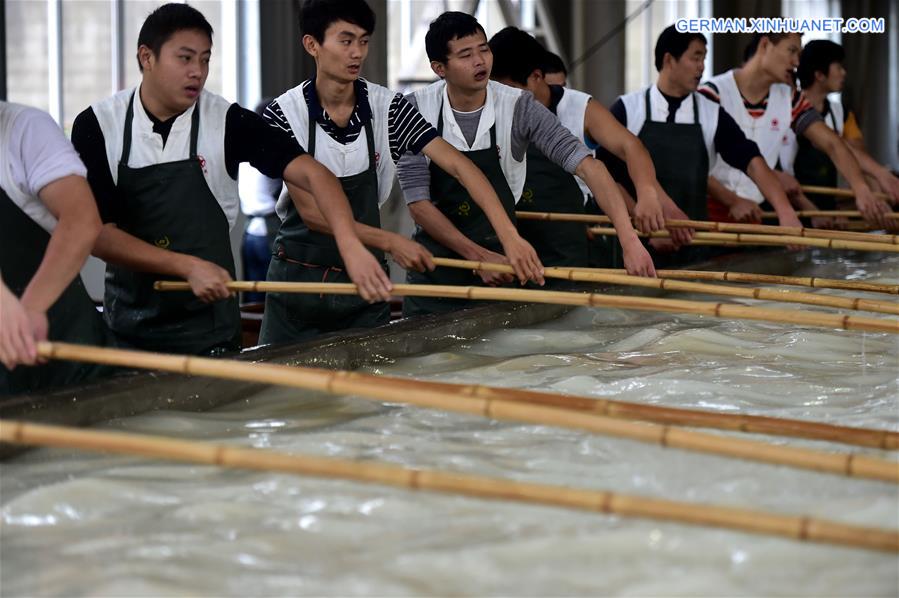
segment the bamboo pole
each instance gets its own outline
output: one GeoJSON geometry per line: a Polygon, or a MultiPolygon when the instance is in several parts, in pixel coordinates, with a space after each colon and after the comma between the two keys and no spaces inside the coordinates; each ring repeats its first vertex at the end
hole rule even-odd
{"type": "MultiPolygon", "coordinates": [[[[661,278],[696,280],[711,280],[729,282],[771,284],[858,291],[898,295],[899,291],[899,285],[895,285],[862,281],[852,281],[814,277],[802,277],[721,271],[680,270],[657,270],[657,275],[661,278]]],[[[592,268],[582,267],[568,267],[569,270],[584,272],[615,273],[615,274],[626,273],[625,269],[592,268]]]]}
{"type": "MultiPolygon", "coordinates": [[[[743,414],[737,414],[636,403],[596,397],[582,397],[522,389],[447,383],[405,378],[385,377],[396,388],[411,392],[426,389],[454,392],[471,397],[542,405],[597,414],[618,419],[645,421],[660,424],[708,428],[755,434],[775,435],[825,441],[886,450],[899,450],[899,432],[888,430],[859,428],[802,420],[743,414]]],[[[356,372],[347,372],[346,376],[351,378],[362,375],[356,372]]]]}
{"type": "MultiPolygon", "coordinates": [[[[899,245],[899,235],[870,233],[821,229],[755,224],[689,220],[667,219],[665,228],[691,228],[701,231],[714,232],[785,235],[824,239],[834,239],[899,245]]],[[[602,215],[536,212],[516,212],[516,218],[523,220],[534,220],[554,222],[576,222],[610,224],[612,220],[607,216],[602,215]]]]}
{"type": "MultiPolygon", "coordinates": [[[[803,192],[824,195],[828,195],[838,197],[851,198],[855,198],[855,192],[850,189],[823,186],[804,185],[800,186],[803,192]]],[[[890,200],[889,195],[885,193],[876,191],[871,194],[876,198],[886,200],[890,200]]]]}
{"type": "MultiPolygon", "coordinates": [[[[861,212],[854,210],[800,210],[795,213],[800,217],[829,217],[862,218],[861,212]]],[[[762,212],[762,218],[767,219],[774,219],[778,218],[776,212],[762,212]]],[[[899,212],[885,214],[885,218],[899,219],[899,212]]]]}
{"type": "Polygon", "coordinates": [[[342,479],[419,491],[464,495],[478,498],[546,505],[628,517],[644,518],[784,537],[800,541],[833,544],[886,552],[899,552],[899,531],[858,526],[805,516],[785,515],[739,508],[702,504],[543,484],[513,481],[479,475],[402,467],[389,464],[304,455],[290,455],[274,451],[160,437],[151,435],[77,429],[0,419],[0,441],[11,443],[154,458],[228,468],[294,474],[330,479],[342,479]]]}
{"type": "MultiPolygon", "coordinates": [[[[836,296],[768,288],[750,288],[722,285],[716,285],[659,278],[652,278],[618,274],[588,273],[565,268],[546,267],[544,271],[544,277],[584,282],[598,282],[619,285],[625,285],[673,291],[698,293],[803,304],[844,309],[869,311],[895,315],[899,315],[899,302],[893,302],[836,296]]],[[[446,258],[434,258],[434,263],[439,266],[507,273],[515,273],[511,266],[487,262],[479,262],[446,258]]]]}
{"type": "Polygon", "coordinates": [[[626,421],[557,407],[475,397],[435,388],[419,388],[410,393],[406,385],[397,385],[382,377],[337,371],[187,356],[159,354],[131,350],[111,349],[63,343],[40,342],[37,353],[44,357],[143,369],[149,369],[251,382],[273,384],[341,395],[355,395],[368,399],[476,415],[498,420],[507,420],[574,429],[670,447],[842,475],[899,483],[899,462],[861,455],[828,453],[795,447],[778,446],[756,441],[678,429],[671,426],[626,421]]]}
{"type": "MultiPolygon", "coordinates": [[[[745,319],[838,329],[899,334],[899,320],[859,316],[773,309],[724,303],[617,295],[539,290],[445,285],[393,284],[392,293],[397,296],[417,296],[473,300],[504,301],[597,307],[611,307],[644,311],[657,311],[675,313],[688,313],[726,319],[745,319]]],[[[349,283],[310,283],[235,281],[226,284],[228,289],[235,291],[280,292],[316,294],[357,294],[356,285],[349,283]]],[[[187,282],[157,281],[153,287],[161,291],[186,291],[190,288],[187,282]]]]}
{"type": "MultiPolygon", "coordinates": [[[[899,253],[899,244],[870,242],[833,239],[809,238],[797,236],[739,233],[695,232],[694,239],[705,241],[719,241],[729,243],[737,243],[747,245],[789,245],[806,246],[833,249],[863,251],[878,251],[899,253]]],[[[617,231],[613,228],[593,227],[589,229],[591,233],[609,236],[617,236],[617,231]]],[[[649,233],[637,233],[640,237],[661,238],[670,238],[670,232],[666,230],[649,233]]]]}

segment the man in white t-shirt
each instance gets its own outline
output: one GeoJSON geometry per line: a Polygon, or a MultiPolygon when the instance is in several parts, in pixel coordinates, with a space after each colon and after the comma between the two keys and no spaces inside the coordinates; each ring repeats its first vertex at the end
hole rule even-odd
{"type": "Polygon", "coordinates": [[[99,233],[101,224],[90,189],[85,179],[86,169],[58,126],[46,113],[20,105],[0,102],[0,275],[2,282],[0,295],[0,395],[33,391],[39,388],[77,382],[99,371],[96,367],[64,362],[55,362],[37,367],[17,368],[18,365],[38,365],[35,342],[47,339],[48,332],[55,339],[94,345],[106,343],[108,336],[101,320],[78,275],[99,233]]]}

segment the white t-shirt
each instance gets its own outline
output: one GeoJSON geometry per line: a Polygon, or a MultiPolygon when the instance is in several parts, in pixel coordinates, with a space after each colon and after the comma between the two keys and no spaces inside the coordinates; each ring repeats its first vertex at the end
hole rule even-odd
{"type": "Polygon", "coordinates": [[[58,222],[39,198],[40,191],[48,184],[70,175],[86,177],[86,170],[77,153],[55,121],[48,114],[36,109],[0,101],[0,138],[3,154],[0,172],[0,185],[13,201],[18,206],[35,222],[51,234],[58,222]]]}

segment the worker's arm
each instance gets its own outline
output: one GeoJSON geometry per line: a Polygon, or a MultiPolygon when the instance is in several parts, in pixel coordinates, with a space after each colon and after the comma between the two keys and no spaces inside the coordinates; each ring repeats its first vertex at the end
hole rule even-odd
{"type": "MultiPolygon", "coordinates": [[[[413,269],[420,272],[434,269],[433,257],[431,253],[421,245],[396,233],[371,226],[355,221],[354,225],[356,234],[365,246],[377,248],[390,254],[401,267],[408,270],[413,269]]],[[[293,202],[305,224],[311,229],[323,233],[332,234],[331,229],[311,195],[288,182],[287,187],[293,202]]]]}
{"type": "Polygon", "coordinates": [[[34,365],[37,361],[36,342],[46,338],[47,330],[46,316],[41,312],[34,312],[30,314],[21,304],[16,296],[8,289],[1,279],[0,282],[0,345],[0,361],[9,371],[20,365],[34,365]]]}
{"type": "MultiPolygon", "coordinates": [[[[439,243],[468,260],[508,264],[507,257],[489,250],[476,243],[467,237],[437,208],[428,200],[421,200],[407,204],[415,223],[439,243]]],[[[492,286],[513,281],[512,275],[483,271],[477,272],[484,283],[492,286]]]]}
{"type": "Polygon", "coordinates": [[[509,264],[514,268],[518,280],[523,284],[532,279],[539,284],[544,284],[543,267],[533,247],[521,237],[512,221],[506,213],[498,196],[483,172],[461,153],[441,138],[435,138],[424,147],[423,153],[449,175],[454,177],[469,193],[473,200],[483,211],[497,235],[509,264]]]}
{"type": "Polygon", "coordinates": [[[818,149],[826,153],[842,175],[847,181],[855,194],[856,204],[863,217],[870,223],[878,227],[891,229],[899,225],[899,222],[886,217],[892,211],[886,202],[875,197],[868,186],[858,162],[845,143],[822,121],[817,121],[807,127],[802,134],[818,149]]]}
{"type": "Polygon", "coordinates": [[[70,175],[49,183],[39,191],[39,197],[57,221],[41,263],[22,295],[21,303],[27,310],[45,312],[51,307],[70,283],[79,273],[89,255],[101,228],[101,224],[89,186],[82,176],[70,175]]]}
{"type": "Polygon", "coordinates": [[[602,162],[591,157],[583,158],[577,169],[576,174],[586,182],[599,207],[611,220],[617,232],[619,242],[622,248],[625,266],[629,274],[654,277],[656,273],[652,260],[636,233],[631,223],[625,203],[620,194],[616,184],[602,162]]]}
{"type": "Polygon", "coordinates": [[[792,227],[801,227],[802,225],[780,182],[775,174],[768,166],[764,159],[760,156],[756,156],[749,163],[746,173],[754,182],[762,194],[774,208],[781,226],[792,227]]]}
{"type": "MultiPolygon", "coordinates": [[[[667,199],[669,207],[676,206],[657,182],[653,163],[648,152],[640,141],[613,116],[611,112],[595,100],[589,99],[585,115],[585,132],[595,141],[625,163],[637,195],[637,201],[633,212],[635,224],[640,231],[646,233],[664,228],[665,213],[664,208],[667,199]]],[[[674,229],[688,234],[688,229],[674,229]]],[[[682,232],[677,232],[678,237],[682,236],[682,232]]]]}

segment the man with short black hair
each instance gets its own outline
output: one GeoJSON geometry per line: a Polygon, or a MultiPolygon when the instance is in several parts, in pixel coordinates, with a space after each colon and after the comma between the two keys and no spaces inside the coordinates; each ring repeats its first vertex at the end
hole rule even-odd
{"type": "MultiPolygon", "coordinates": [[[[573,135],[592,149],[602,146],[624,161],[636,188],[637,206],[629,205],[638,229],[647,232],[664,228],[664,218],[683,219],[688,218],[658,185],[650,156],[637,138],[624,127],[601,105],[584,92],[548,84],[540,66],[546,59],[546,50],[532,35],[514,27],[507,27],[493,36],[489,43],[494,59],[491,78],[506,85],[530,91],[538,102],[546,106],[573,135]]],[[[518,207],[523,211],[585,213],[585,199],[592,195],[584,182],[553,163],[533,143],[527,150],[527,177],[518,207]]],[[[522,233],[537,249],[543,263],[552,266],[587,266],[588,240],[583,224],[539,221],[521,221],[518,226],[522,233]]],[[[690,233],[685,229],[675,229],[671,231],[682,244],[690,241],[690,233]]]]}
{"type": "MultiPolygon", "coordinates": [[[[532,142],[553,162],[584,179],[616,226],[625,255],[625,264],[631,274],[655,276],[652,261],[632,228],[625,205],[612,178],[582,143],[560,124],[558,119],[528,92],[491,81],[492,54],[483,29],[473,16],[459,12],[446,12],[431,23],[425,42],[432,69],[441,80],[410,95],[410,99],[446,140],[469,157],[485,174],[500,197],[510,223],[514,221],[515,202],[521,197],[527,170],[526,153],[532,142]]],[[[406,201],[419,228],[415,237],[438,256],[466,257],[501,251],[493,230],[467,194],[447,172],[423,158],[404,156],[397,169],[406,201]]],[[[410,298],[403,303],[406,313],[442,312],[467,306],[469,302],[410,298]]],[[[450,277],[438,270],[428,274],[410,273],[407,281],[418,284],[425,283],[473,284],[479,282],[464,273],[450,277]]]]}
{"type": "Polygon", "coordinates": [[[389,299],[390,282],[373,256],[364,247],[354,232],[352,213],[337,179],[323,166],[314,160],[290,137],[273,129],[258,115],[205,90],[211,53],[212,28],[200,12],[185,4],[165,4],[148,16],[138,38],[138,63],[142,73],[142,83],[91,106],[78,116],[73,127],[73,141],[88,169],[88,176],[105,224],[93,252],[108,263],[104,315],[120,343],[145,349],[197,354],[215,354],[239,348],[240,319],[236,300],[226,286],[235,274],[229,232],[240,210],[236,177],[239,163],[247,161],[269,177],[280,177],[312,193],[331,226],[351,277],[367,300],[389,299]],[[193,293],[156,293],[152,283],[160,278],[184,278],[190,283],[193,293]]]}
{"type": "MultiPolygon", "coordinates": [[[[755,143],[747,139],[739,127],[723,108],[696,92],[701,79],[707,49],[705,36],[698,33],[680,33],[671,25],[661,33],[655,46],[655,65],[659,75],[656,83],[642,90],[619,97],[609,110],[616,118],[640,139],[652,158],[658,180],[664,190],[692,220],[708,220],[707,201],[707,186],[711,166],[721,159],[755,180],[767,196],[778,197],[777,203],[789,203],[775,176],[763,161],[755,143]]],[[[600,155],[627,188],[632,185],[622,163],[607,151],[601,150],[600,155]]],[[[702,258],[705,252],[696,247],[665,258],[675,266],[702,258]]],[[[669,253],[674,247],[662,240],[652,239],[652,246],[662,253],[669,253]]],[[[743,220],[746,216],[734,208],[732,215],[735,220],[743,220]]]]}
{"type": "MultiPolygon", "coordinates": [[[[790,129],[798,136],[804,137],[815,147],[827,154],[852,187],[858,208],[869,223],[886,228],[896,224],[885,216],[891,211],[887,203],[874,197],[866,183],[858,162],[840,138],[824,124],[820,114],[814,110],[802,92],[794,87],[794,72],[799,63],[802,36],[798,33],[766,33],[755,35],[748,46],[746,63],[740,68],[730,70],[714,77],[700,88],[701,92],[720,105],[733,117],[747,137],[755,141],[768,166],[774,168],[790,129]]],[[[758,206],[766,197],[777,212],[782,226],[801,226],[792,206],[777,197],[765,195],[743,172],[719,160],[711,172],[712,179],[721,184],[714,187],[713,195],[724,204],[749,201],[758,206]]],[[[793,194],[798,200],[803,197],[799,194],[793,194]]]]}
{"type": "MultiPolygon", "coordinates": [[[[282,94],[265,111],[270,123],[297,139],[340,178],[356,214],[356,230],[363,242],[377,251],[390,253],[400,265],[410,271],[434,271],[432,254],[422,245],[380,227],[379,207],[386,201],[392,188],[397,162],[402,154],[422,154],[446,170],[495,216],[502,214],[498,198],[481,172],[443,139],[403,96],[359,77],[375,24],[375,15],[364,0],[306,0],[301,8],[302,45],[316,61],[315,77],[282,94]]],[[[329,229],[309,196],[289,184],[290,195],[278,207],[284,218],[276,243],[276,253],[267,277],[271,280],[342,281],[342,264],[327,233],[329,229]]],[[[351,298],[268,294],[261,336],[265,342],[302,339],[311,335],[357,327],[372,327],[389,322],[389,304],[366,306],[351,298]]],[[[542,271],[535,252],[514,232],[506,238],[507,255],[522,281],[540,278],[542,271]]]]}
{"type": "MultiPolygon", "coordinates": [[[[803,47],[797,71],[800,86],[809,102],[822,117],[826,125],[844,140],[865,173],[873,178],[882,190],[890,196],[894,205],[899,201],[899,179],[866,152],[862,136],[854,111],[845,108],[844,102],[829,99],[827,94],[843,92],[846,75],[843,47],[829,40],[813,40],[803,47]]],[[[790,135],[791,143],[781,157],[783,167],[805,185],[836,187],[838,182],[837,171],[832,160],[823,152],[814,147],[805,137],[790,135]]],[[[823,209],[836,209],[834,196],[810,194],[810,198],[823,209]]]]}
{"type": "Polygon", "coordinates": [[[541,67],[545,81],[549,85],[556,85],[566,87],[568,74],[567,69],[561,57],[554,53],[547,50],[545,54],[541,67]]]}

